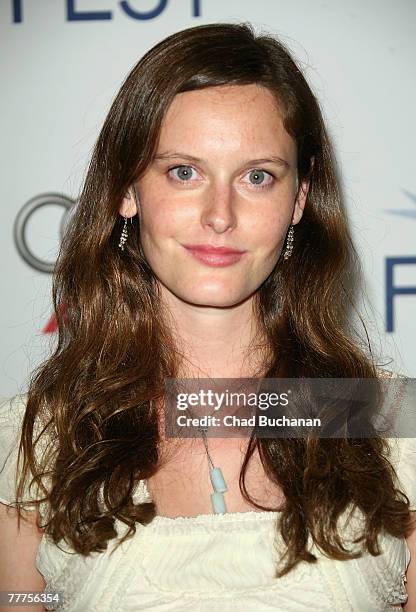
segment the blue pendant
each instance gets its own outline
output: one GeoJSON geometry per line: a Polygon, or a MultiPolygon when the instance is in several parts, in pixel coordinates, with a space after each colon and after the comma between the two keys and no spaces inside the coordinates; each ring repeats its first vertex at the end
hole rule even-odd
{"type": "Polygon", "coordinates": [[[217,492],[213,492],[211,495],[211,500],[213,512],[216,514],[223,514],[227,512],[224,497],[222,493],[217,492]]]}
{"type": "Polygon", "coordinates": [[[227,491],[227,487],[220,467],[215,467],[210,469],[210,475],[211,481],[214,491],[219,493],[223,493],[227,491]]]}

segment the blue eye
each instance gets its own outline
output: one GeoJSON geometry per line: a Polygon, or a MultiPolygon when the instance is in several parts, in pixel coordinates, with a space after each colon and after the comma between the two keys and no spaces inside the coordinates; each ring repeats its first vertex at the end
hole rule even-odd
{"type": "Polygon", "coordinates": [[[190,166],[183,165],[179,165],[169,169],[169,173],[174,172],[172,171],[177,171],[176,177],[174,174],[174,178],[178,180],[178,178],[181,182],[185,182],[187,181],[192,177],[192,173],[194,172],[193,168],[190,166]]]}
{"type": "Polygon", "coordinates": [[[270,173],[263,170],[254,169],[249,172],[249,175],[251,184],[261,187],[266,187],[270,186],[273,182],[273,177],[270,173]],[[264,180],[269,176],[269,182],[264,180]]]}

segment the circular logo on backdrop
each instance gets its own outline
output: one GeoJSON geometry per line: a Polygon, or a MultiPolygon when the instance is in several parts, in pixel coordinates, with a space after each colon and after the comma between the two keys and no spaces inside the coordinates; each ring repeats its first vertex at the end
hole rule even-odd
{"type": "Polygon", "coordinates": [[[71,210],[75,207],[76,202],[70,198],[61,194],[55,193],[46,193],[34,197],[25,203],[15,219],[14,228],[14,239],[17,250],[25,262],[31,267],[39,272],[52,273],[55,265],[55,261],[47,261],[41,257],[36,253],[34,236],[31,236],[29,225],[40,211],[47,207],[60,207],[62,210],[62,216],[59,225],[59,235],[61,239],[64,234],[67,223],[69,219],[71,210]]]}

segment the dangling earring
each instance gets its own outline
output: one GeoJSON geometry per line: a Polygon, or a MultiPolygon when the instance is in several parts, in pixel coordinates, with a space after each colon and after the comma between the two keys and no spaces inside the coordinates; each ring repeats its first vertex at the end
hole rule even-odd
{"type": "MultiPolygon", "coordinates": [[[[127,223],[127,217],[123,215],[124,217],[124,224],[121,235],[119,245],[118,245],[121,250],[124,251],[124,245],[126,241],[128,236],[127,223]]],[[[132,220],[131,218],[131,222],[132,224],[132,220]]]]}
{"type": "Polygon", "coordinates": [[[287,242],[285,251],[283,256],[286,261],[291,255],[293,250],[294,232],[294,226],[292,225],[291,224],[287,235],[287,242]]]}

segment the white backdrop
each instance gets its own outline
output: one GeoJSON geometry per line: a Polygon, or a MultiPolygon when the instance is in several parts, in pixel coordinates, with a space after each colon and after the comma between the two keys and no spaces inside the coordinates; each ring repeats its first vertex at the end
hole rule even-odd
{"type": "Polygon", "coordinates": [[[55,341],[51,304],[51,268],[56,254],[65,206],[77,198],[91,150],[113,98],[128,72],[146,50],[170,33],[189,26],[218,21],[251,21],[255,27],[279,35],[306,69],[306,75],[320,101],[335,145],[345,197],[356,243],[362,255],[367,282],[367,299],[363,309],[375,352],[395,362],[389,367],[412,376],[416,376],[416,190],[414,145],[415,137],[415,43],[416,3],[412,0],[290,0],[127,0],[0,0],[0,121],[1,213],[0,236],[2,285],[0,367],[0,396],[9,396],[25,390],[30,371],[45,357],[55,341]],[[21,254],[25,238],[27,257],[21,254]]]}

